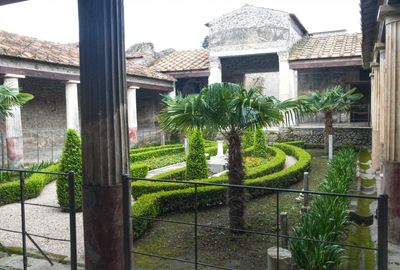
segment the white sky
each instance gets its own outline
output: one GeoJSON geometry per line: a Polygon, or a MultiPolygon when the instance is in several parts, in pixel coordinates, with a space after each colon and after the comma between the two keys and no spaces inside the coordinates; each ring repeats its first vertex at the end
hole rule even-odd
{"type": "MultiPolygon", "coordinates": [[[[265,7],[295,13],[308,31],[313,32],[342,29],[346,29],[350,32],[360,32],[359,0],[125,0],[125,13],[126,47],[138,42],[153,42],[157,51],[167,48],[182,49],[190,49],[200,47],[204,38],[208,34],[208,29],[204,24],[247,3],[252,5],[265,7]]],[[[42,39],[65,43],[76,42],[78,38],[77,0],[29,0],[29,1],[0,7],[0,30],[36,37],[42,39]]]]}

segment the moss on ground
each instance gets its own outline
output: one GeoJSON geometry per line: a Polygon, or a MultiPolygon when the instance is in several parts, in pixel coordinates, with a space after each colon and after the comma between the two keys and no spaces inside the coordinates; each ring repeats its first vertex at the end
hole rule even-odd
{"type": "MultiPolygon", "coordinates": [[[[199,227],[198,234],[198,254],[200,262],[239,269],[265,270],[267,263],[266,253],[268,248],[276,244],[276,238],[267,236],[246,233],[238,235],[231,234],[228,230],[221,229],[203,228],[199,227]]],[[[189,260],[194,260],[194,226],[161,222],[157,222],[151,230],[134,243],[134,251],[143,252],[189,260]]],[[[276,233],[276,195],[272,194],[255,200],[248,201],[246,205],[246,220],[248,229],[263,232],[276,233]]],[[[148,270],[157,269],[190,269],[194,267],[189,264],[160,259],[156,259],[141,255],[136,255],[137,270],[144,269],[148,270]]],[[[198,219],[199,224],[223,227],[228,227],[228,207],[223,206],[199,212],[198,219]]],[[[311,166],[312,170],[310,174],[310,190],[317,190],[327,168],[327,158],[322,158],[323,150],[316,149],[309,152],[313,155],[311,166]]],[[[302,204],[296,200],[297,194],[280,194],[280,212],[284,211],[288,212],[289,224],[294,224],[298,221],[302,204]]],[[[160,218],[167,220],[173,220],[183,222],[194,222],[194,212],[169,214],[160,218]]],[[[294,189],[302,189],[302,181],[290,187],[294,189]]],[[[198,269],[213,269],[202,266],[198,269]]]]}

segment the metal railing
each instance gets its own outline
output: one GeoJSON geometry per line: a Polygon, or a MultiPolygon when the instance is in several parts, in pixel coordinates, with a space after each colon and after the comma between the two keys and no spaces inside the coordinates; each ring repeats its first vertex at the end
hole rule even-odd
{"type": "Polygon", "coordinates": [[[371,250],[377,252],[377,264],[379,270],[387,270],[388,260],[388,196],[383,194],[377,197],[373,196],[332,193],[290,189],[240,185],[235,185],[212,183],[188,181],[178,181],[159,179],[137,178],[131,178],[124,174],[123,179],[125,244],[126,269],[131,269],[131,264],[130,259],[132,253],[140,256],[144,256],[161,259],[176,261],[193,265],[196,270],[201,266],[217,269],[235,270],[235,269],[203,262],[200,260],[198,252],[198,228],[208,228],[221,230],[234,231],[243,233],[256,234],[276,238],[277,256],[277,269],[279,269],[280,243],[280,239],[285,239],[293,241],[306,241],[336,245],[349,248],[355,248],[365,250],[371,250]],[[194,222],[185,222],[160,218],[141,218],[147,220],[193,226],[194,250],[195,250],[193,261],[175,257],[169,257],[151,253],[139,252],[132,249],[132,237],[130,234],[130,230],[133,217],[130,210],[131,200],[129,190],[131,181],[138,181],[138,180],[161,183],[182,184],[192,185],[194,188],[194,222]],[[351,199],[361,199],[376,200],[378,203],[377,215],[378,223],[378,233],[377,246],[373,247],[365,245],[356,245],[340,242],[325,241],[317,239],[303,238],[281,233],[279,229],[280,225],[280,195],[284,193],[290,193],[303,194],[307,196],[332,196],[351,199]],[[247,190],[255,190],[275,194],[276,206],[276,233],[243,229],[236,229],[228,227],[203,224],[198,223],[199,203],[198,187],[208,186],[223,187],[228,189],[237,188],[247,190]]]}
{"type": "MultiPolygon", "coordinates": [[[[22,170],[6,169],[0,168],[0,172],[13,172],[18,174],[20,186],[20,194],[21,224],[21,231],[3,228],[0,227],[0,231],[4,231],[10,233],[21,234],[22,240],[23,269],[26,270],[28,266],[27,240],[30,240],[32,243],[49,263],[50,265],[54,265],[54,263],[46,253],[38,244],[34,239],[35,237],[53,241],[70,242],[70,260],[71,270],[77,270],[77,248],[76,225],[75,189],[74,188],[75,177],[73,172],[66,173],[50,172],[45,172],[22,170]],[[26,202],[25,199],[25,173],[36,174],[43,174],[67,177],[68,183],[69,206],[67,209],[56,206],[50,205],[26,202]],[[26,226],[25,205],[30,205],[40,207],[56,208],[69,211],[69,233],[70,238],[68,239],[55,238],[28,232],[26,226]]],[[[4,250],[6,253],[10,253],[0,242],[0,250],[4,250]]]]}

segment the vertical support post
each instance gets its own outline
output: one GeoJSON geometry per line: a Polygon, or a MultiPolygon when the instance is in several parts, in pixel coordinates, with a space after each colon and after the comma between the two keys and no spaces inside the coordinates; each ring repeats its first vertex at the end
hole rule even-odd
{"type": "Polygon", "coordinates": [[[37,129],[36,136],[36,145],[37,163],[41,162],[40,161],[40,157],[39,144],[39,132],[37,129]]]}
{"type": "Polygon", "coordinates": [[[125,254],[124,258],[125,262],[125,270],[130,270],[132,264],[131,260],[132,252],[132,244],[133,240],[131,230],[132,226],[131,219],[131,208],[132,202],[131,204],[130,185],[130,180],[128,175],[124,174],[122,179],[123,197],[124,206],[123,207],[123,211],[124,233],[124,250],[125,254]]]}
{"type": "Polygon", "coordinates": [[[80,72],[81,92],[79,96],[81,106],[82,163],[83,183],[83,213],[85,252],[85,270],[119,270],[128,268],[125,264],[123,208],[122,175],[129,173],[129,152],[126,81],[124,33],[124,0],[78,0],[80,51],[80,72]]]}
{"type": "Polygon", "coordinates": [[[137,99],[136,95],[139,88],[135,86],[129,86],[127,90],[127,98],[128,122],[129,138],[130,148],[138,143],[137,133],[138,129],[137,112],[137,99]]]}
{"type": "Polygon", "coordinates": [[[189,142],[187,137],[185,137],[184,140],[184,145],[185,155],[188,155],[189,153],[189,142]]]}
{"type": "Polygon", "coordinates": [[[70,129],[74,129],[78,131],[78,134],[80,130],[79,119],[79,108],[78,103],[79,105],[78,96],[78,87],[79,81],[68,81],[65,86],[66,100],[66,116],[67,128],[70,129]]]}
{"type": "Polygon", "coordinates": [[[27,260],[27,256],[26,237],[26,232],[25,213],[25,189],[24,191],[25,185],[24,174],[23,172],[19,172],[20,184],[20,194],[21,214],[21,223],[22,241],[23,269],[26,270],[28,265],[27,260]]]}
{"type": "Polygon", "coordinates": [[[164,146],[165,146],[166,142],[166,135],[164,131],[161,131],[161,145],[164,146]]]}
{"type": "Polygon", "coordinates": [[[304,194],[304,206],[306,209],[309,205],[309,194],[307,193],[309,190],[309,172],[304,172],[304,178],[303,183],[304,191],[307,191],[304,194]]]}
{"type": "Polygon", "coordinates": [[[5,157],[4,144],[4,140],[3,133],[0,133],[1,137],[1,146],[2,162],[2,168],[5,168],[5,157]]]}
{"type": "Polygon", "coordinates": [[[196,182],[195,185],[195,214],[194,227],[195,247],[195,270],[199,269],[198,268],[198,187],[196,182]]]}
{"type": "Polygon", "coordinates": [[[378,204],[378,250],[377,254],[378,268],[380,270],[388,270],[388,195],[384,194],[379,195],[378,204]]]}
{"type": "MultiPolygon", "coordinates": [[[[280,227],[281,235],[284,236],[288,236],[288,216],[287,212],[281,212],[280,215],[280,227]]],[[[281,242],[280,240],[281,245],[283,248],[287,248],[288,244],[288,238],[286,237],[281,237],[281,242]]]]}
{"type": "Polygon", "coordinates": [[[329,139],[329,160],[332,160],[333,156],[333,135],[329,135],[328,137],[329,139]]]}
{"type": "Polygon", "coordinates": [[[77,248],[76,227],[76,216],[75,195],[75,181],[74,172],[68,172],[67,179],[68,177],[69,209],[69,213],[70,235],[70,254],[71,266],[71,270],[77,270],[77,248]]]}
{"type": "Polygon", "coordinates": [[[279,199],[279,191],[276,191],[276,232],[277,240],[276,238],[277,252],[277,258],[276,269],[279,269],[279,265],[280,247],[279,248],[280,241],[280,232],[279,227],[280,223],[279,216],[280,212],[279,199]]]}
{"type": "Polygon", "coordinates": [[[52,130],[51,132],[51,160],[53,163],[54,159],[54,135],[52,130]]]}
{"type": "Polygon", "coordinates": [[[222,68],[221,61],[219,57],[211,57],[211,55],[209,59],[210,67],[210,76],[209,74],[208,82],[209,84],[218,83],[222,82],[222,68]]]}

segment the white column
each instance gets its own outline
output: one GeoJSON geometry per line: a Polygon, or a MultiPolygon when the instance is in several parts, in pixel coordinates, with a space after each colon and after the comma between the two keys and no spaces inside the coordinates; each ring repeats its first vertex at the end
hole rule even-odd
{"type": "Polygon", "coordinates": [[[219,57],[210,57],[209,62],[210,60],[210,73],[208,81],[209,84],[222,82],[222,69],[221,62],[219,57]]]}
{"type": "MultiPolygon", "coordinates": [[[[5,121],[6,125],[6,139],[7,151],[8,167],[12,169],[17,168],[23,168],[24,165],[23,160],[23,139],[22,128],[21,113],[20,106],[14,106],[11,110],[12,116],[6,117],[5,121]]],[[[18,78],[25,78],[25,76],[10,74],[6,74],[4,77],[4,85],[6,85],[13,88],[18,89],[19,85],[18,78]]]]}
{"type": "Polygon", "coordinates": [[[139,88],[135,86],[129,86],[127,92],[127,100],[128,120],[129,141],[130,146],[131,146],[135,145],[138,141],[137,134],[138,127],[137,118],[137,109],[136,92],[139,88]]]}
{"type": "Polygon", "coordinates": [[[65,86],[66,100],[66,114],[67,128],[70,129],[74,129],[78,131],[79,133],[80,129],[79,115],[78,96],[78,87],[79,81],[67,81],[65,86]]]}
{"type": "Polygon", "coordinates": [[[176,97],[176,92],[175,81],[173,85],[173,90],[170,92],[168,94],[169,97],[174,98],[176,97]]]}
{"type": "MultiPolygon", "coordinates": [[[[290,69],[288,60],[289,54],[288,52],[278,52],[279,62],[279,100],[283,101],[288,99],[297,98],[297,71],[290,69]]],[[[285,123],[289,126],[293,126],[296,125],[296,119],[290,119],[289,123],[285,123]]]]}
{"type": "Polygon", "coordinates": [[[280,52],[278,53],[279,61],[279,99],[282,101],[287,99],[294,98],[297,96],[297,90],[295,94],[295,89],[297,89],[297,72],[294,70],[290,69],[288,59],[289,53],[287,52],[280,52]]]}

